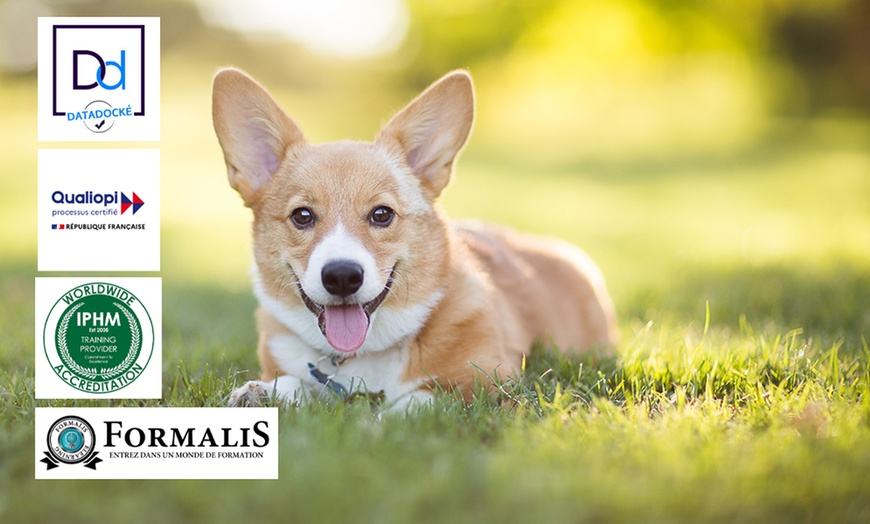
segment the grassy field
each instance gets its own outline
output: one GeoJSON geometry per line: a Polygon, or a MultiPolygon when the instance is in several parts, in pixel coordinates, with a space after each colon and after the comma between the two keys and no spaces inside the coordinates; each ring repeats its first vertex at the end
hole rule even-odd
{"type": "MultiPolygon", "coordinates": [[[[563,237],[584,247],[602,265],[618,308],[622,340],[614,356],[592,355],[570,362],[544,346],[530,353],[523,375],[499,382],[499,393],[465,406],[448,393],[438,397],[435,409],[404,419],[377,420],[376,407],[363,400],[282,410],[280,418],[280,481],[33,481],[33,407],[74,403],[33,400],[33,292],[35,232],[25,217],[35,216],[35,152],[31,88],[6,84],[1,105],[6,123],[23,131],[11,136],[0,182],[0,218],[3,222],[0,299],[0,522],[92,522],[98,519],[131,522],[236,522],[256,517],[268,521],[317,522],[867,522],[870,518],[870,156],[867,121],[781,122],[728,155],[670,154],[657,160],[609,159],[555,166],[469,149],[443,202],[450,214],[504,222],[526,230],[563,237]]],[[[201,94],[164,84],[164,111],[177,125],[165,125],[161,148],[163,171],[164,395],[162,401],[75,402],[79,405],[219,406],[232,387],[256,374],[254,300],[247,288],[247,214],[227,185],[201,94]]]]}

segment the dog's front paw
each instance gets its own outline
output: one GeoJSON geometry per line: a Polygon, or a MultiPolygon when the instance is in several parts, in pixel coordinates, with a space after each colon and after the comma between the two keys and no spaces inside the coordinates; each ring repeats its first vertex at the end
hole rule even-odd
{"type": "Polygon", "coordinates": [[[266,383],[259,381],[248,381],[242,386],[233,391],[228,398],[228,405],[231,407],[251,407],[263,405],[270,395],[271,387],[266,383]]]}
{"type": "Polygon", "coordinates": [[[259,381],[249,381],[232,392],[228,399],[228,405],[232,407],[260,406],[265,405],[271,401],[284,405],[296,405],[304,398],[306,398],[304,386],[300,380],[294,377],[283,375],[269,382],[259,381]]]}

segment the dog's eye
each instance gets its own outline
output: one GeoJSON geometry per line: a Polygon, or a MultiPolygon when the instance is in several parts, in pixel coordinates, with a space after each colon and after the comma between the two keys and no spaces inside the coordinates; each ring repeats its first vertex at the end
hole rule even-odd
{"type": "Polygon", "coordinates": [[[302,207],[296,209],[291,213],[290,218],[296,228],[303,229],[312,226],[315,220],[315,214],[308,208],[302,207]]]}
{"type": "Polygon", "coordinates": [[[389,226],[394,217],[395,213],[392,209],[386,206],[379,206],[372,211],[370,217],[370,223],[375,226],[384,227],[389,226]]]}

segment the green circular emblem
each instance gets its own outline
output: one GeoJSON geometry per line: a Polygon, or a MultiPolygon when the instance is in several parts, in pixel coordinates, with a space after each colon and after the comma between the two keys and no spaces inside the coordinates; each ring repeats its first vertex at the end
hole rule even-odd
{"type": "Polygon", "coordinates": [[[56,345],[60,359],[74,375],[87,380],[108,380],[121,376],[133,366],[142,348],[141,326],[132,309],[110,296],[102,295],[90,295],[77,300],[68,306],[61,316],[56,331],[56,345]]]}
{"type": "Polygon", "coordinates": [[[66,292],[55,304],[46,320],[44,333],[45,353],[54,372],[68,385],[81,391],[98,394],[111,393],[125,387],[137,379],[146,368],[154,348],[154,328],[149,314],[138,298],[129,291],[119,286],[104,282],[94,282],[78,286],[66,292]]]}

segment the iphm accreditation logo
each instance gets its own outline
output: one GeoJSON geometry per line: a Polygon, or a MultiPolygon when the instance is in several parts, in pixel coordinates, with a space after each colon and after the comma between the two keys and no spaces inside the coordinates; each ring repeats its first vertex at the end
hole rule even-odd
{"type": "MultiPolygon", "coordinates": [[[[154,395],[143,395],[133,390],[128,396],[124,391],[138,382],[151,365],[157,364],[148,382],[153,382],[156,372],[157,388],[147,388],[160,397],[160,359],[155,357],[155,342],[159,334],[155,328],[154,315],[139,296],[125,287],[116,283],[95,281],[82,283],[64,290],[49,309],[41,329],[43,357],[55,378],[49,383],[54,385],[48,398],[91,398],[107,396],[117,398],[153,398],[154,395]],[[78,391],[79,395],[69,395],[58,389],[58,380],[70,391],[78,391]]],[[[43,398],[44,377],[38,374],[37,396],[43,398]]]]}
{"type": "Polygon", "coordinates": [[[159,140],[159,18],[39,18],[39,54],[40,140],[159,140]]]}
{"type": "Polygon", "coordinates": [[[50,313],[45,326],[45,352],[53,370],[65,383],[78,390],[90,393],[109,393],[120,390],[135,381],[142,374],[150,359],[153,348],[153,329],[148,312],[136,296],[120,286],[99,282],[74,287],[62,296],[50,313]],[[144,329],[150,334],[151,346],[145,347],[144,329]]]}

